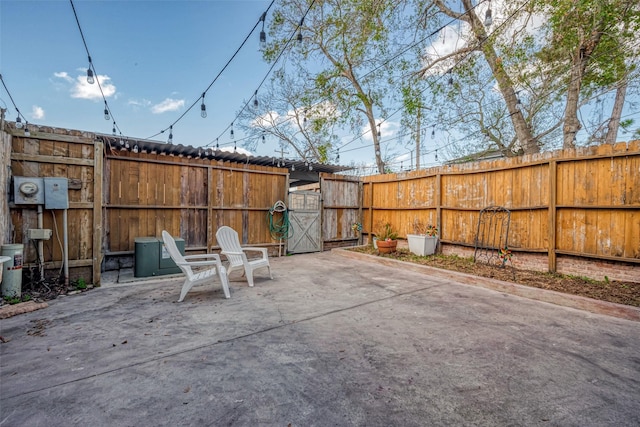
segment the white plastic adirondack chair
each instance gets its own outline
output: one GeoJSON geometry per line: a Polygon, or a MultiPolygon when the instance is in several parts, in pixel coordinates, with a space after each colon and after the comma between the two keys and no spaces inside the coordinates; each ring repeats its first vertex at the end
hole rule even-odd
{"type": "Polygon", "coordinates": [[[195,284],[212,281],[216,275],[219,277],[226,298],[230,298],[230,294],[226,269],[222,264],[219,254],[206,254],[183,256],[177,248],[174,238],[164,229],[162,233],[164,243],[171,257],[178,267],[183,271],[186,276],[178,302],[182,302],[188,292],[195,284]],[[194,272],[193,267],[210,267],[204,268],[199,271],[194,272]],[[190,260],[203,259],[202,261],[192,261],[190,260]]]}
{"type": "Polygon", "coordinates": [[[262,268],[267,268],[271,279],[273,279],[271,272],[266,248],[250,247],[241,247],[239,242],[238,233],[230,227],[226,226],[221,226],[216,233],[216,237],[218,244],[221,248],[221,254],[225,256],[229,263],[227,271],[229,275],[235,268],[240,267],[244,268],[244,275],[246,275],[249,286],[254,286],[253,275],[253,271],[262,268]],[[260,252],[261,257],[256,259],[248,259],[246,252],[260,252]]]}

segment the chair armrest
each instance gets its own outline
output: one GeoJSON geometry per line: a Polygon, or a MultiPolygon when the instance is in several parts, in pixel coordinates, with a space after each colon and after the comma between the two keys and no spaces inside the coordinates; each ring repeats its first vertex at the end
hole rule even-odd
{"type": "Polygon", "coordinates": [[[207,261],[203,261],[181,262],[176,262],[176,265],[181,266],[186,266],[190,267],[199,266],[212,266],[221,267],[222,265],[220,260],[215,259],[213,260],[207,261]]]}
{"type": "Polygon", "coordinates": [[[219,254],[195,254],[197,255],[192,255],[184,256],[185,261],[186,260],[195,259],[201,259],[212,258],[215,260],[220,260],[220,258],[219,254]]]}
{"type": "Polygon", "coordinates": [[[265,257],[267,257],[268,253],[268,249],[267,248],[255,247],[242,247],[242,250],[245,251],[249,251],[262,252],[265,257]]]}

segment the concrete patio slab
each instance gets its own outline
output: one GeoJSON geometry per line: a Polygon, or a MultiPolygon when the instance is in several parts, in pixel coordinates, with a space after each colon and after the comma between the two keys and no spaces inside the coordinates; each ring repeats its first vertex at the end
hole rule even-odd
{"type": "Polygon", "coordinates": [[[245,281],[231,281],[231,299],[224,299],[220,284],[195,286],[183,303],[176,303],[182,280],[178,278],[114,285],[51,301],[48,308],[0,321],[0,335],[10,340],[0,345],[0,426],[158,426],[162,425],[387,426],[462,425],[635,426],[640,425],[640,323],[565,307],[464,284],[461,280],[325,253],[271,258],[274,281],[257,271],[255,288],[249,288],[245,281]]]}

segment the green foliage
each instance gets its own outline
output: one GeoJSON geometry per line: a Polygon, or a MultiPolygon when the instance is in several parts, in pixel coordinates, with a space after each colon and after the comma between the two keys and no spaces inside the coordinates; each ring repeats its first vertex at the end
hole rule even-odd
{"type": "Polygon", "coordinates": [[[83,278],[79,278],[75,283],[75,288],[78,290],[83,290],[87,289],[87,285],[84,279],[83,278]]]}
{"type": "Polygon", "coordinates": [[[22,297],[17,296],[17,294],[12,295],[14,296],[4,296],[3,298],[6,303],[11,305],[18,304],[18,303],[30,301],[32,299],[30,295],[28,294],[22,294],[22,297]]]}

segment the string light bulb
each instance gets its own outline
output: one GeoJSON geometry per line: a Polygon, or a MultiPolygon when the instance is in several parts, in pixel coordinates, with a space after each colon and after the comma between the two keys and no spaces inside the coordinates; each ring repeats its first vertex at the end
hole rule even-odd
{"type": "Polygon", "coordinates": [[[377,137],[381,137],[381,123],[378,123],[377,126],[378,128],[377,133],[377,137]]]}
{"type": "Polygon", "coordinates": [[[219,149],[219,145],[218,138],[216,138],[216,151],[220,150],[219,149]]]}
{"type": "Polygon", "coordinates": [[[135,153],[138,153],[139,152],[139,148],[137,144],[135,144],[132,151],[135,153]]]}
{"type": "Polygon", "coordinates": [[[201,112],[201,116],[202,118],[206,118],[207,117],[206,106],[204,102],[205,94],[204,92],[202,95],[201,112]]]}
{"type": "Polygon", "coordinates": [[[298,28],[297,36],[297,40],[300,44],[303,40],[303,37],[301,31],[304,21],[304,17],[303,17],[300,22],[300,24],[298,28]]]}
{"type": "Polygon", "coordinates": [[[484,23],[485,27],[489,28],[492,24],[493,23],[492,16],[491,4],[489,1],[489,6],[485,14],[485,18],[484,23]]]}
{"type": "Polygon", "coordinates": [[[254,107],[258,108],[259,102],[257,96],[257,89],[254,94],[254,99],[253,103],[254,107]]]}
{"type": "Polygon", "coordinates": [[[432,139],[435,139],[435,126],[433,126],[431,135],[432,139]]]}
{"type": "Polygon", "coordinates": [[[104,111],[104,117],[106,121],[111,120],[111,119],[108,108],[106,100],[104,102],[105,106],[104,111]]]}
{"type": "Polygon", "coordinates": [[[521,110],[522,106],[522,103],[520,98],[518,96],[516,103],[516,108],[519,110],[521,110]]]}
{"type": "Polygon", "coordinates": [[[448,71],[449,79],[448,77],[448,82],[449,86],[452,86],[454,82],[451,69],[448,71]]]}
{"type": "Polygon", "coordinates": [[[295,170],[295,164],[292,163],[291,167],[291,171],[294,172],[295,170]]]}
{"type": "Polygon", "coordinates": [[[438,151],[436,148],[435,153],[435,161],[438,161],[438,151]]]}
{"type": "Polygon", "coordinates": [[[233,140],[235,139],[234,131],[233,126],[233,121],[231,124],[230,135],[230,139],[233,140]]]}
{"type": "Polygon", "coordinates": [[[173,125],[170,125],[170,131],[168,139],[168,143],[171,144],[173,143],[173,135],[172,131],[173,129],[173,125]]]}
{"type": "MultiPolygon", "coordinates": [[[[15,125],[17,129],[21,129],[23,126],[23,124],[21,120],[20,116],[18,115],[16,119],[16,121],[15,125]]],[[[19,111],[18,113],[19,115],[19,111]]]]}
{"type": "Polygon", "coordinates": [[[87,83],[90,84],[94,84],[95,80],[94,79],[94,74],[91,67],[92,67],[92,61],[90,56],[88,56],[89,66],[87,70],[87,83]]]}
{"type": "Polygon", "coordinates": [[[264,12],[261,16],[260,21],[262,21],[262,28],[259,36],[260,46],[261,49],[266,49],[266,34],[264,30],[264,28],[266,17],[266,12],[264,12]]]}
{"type": "Polygon", "coordinates": [[[26,137],[30,137],[31,136],[28,126],[28,121],[25,122],[25,127],[24,134],[26,137]]]}
{"type": "Polygon", "coordinates": [[[336,159],[336,163],[339,163],[340,162],[340,158],[339,147],[337,150],[336,159]]]}
{"type": "Polygon", "coordinates": [[[115,137],[116,133],[116,123],[114,120],[112,129],[112,133],[115,137]]]}
{"type": "Polygon", "coordinates": [[[264,144],[266,143],[265,132],[263,129],[262,138],[262,143],[264,144]]]}

